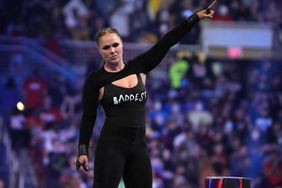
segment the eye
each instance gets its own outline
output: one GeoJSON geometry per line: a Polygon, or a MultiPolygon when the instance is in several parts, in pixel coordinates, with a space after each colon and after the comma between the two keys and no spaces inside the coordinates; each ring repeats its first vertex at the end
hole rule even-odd
{"type": "Polygon", "coordinates": [[[105,46],[104,45],[102,49],[105,50],[109,49],[111,47],[108,45],[105,46]]]}
{"type": "Polygon", "coordinates": [[[119,46],[119,42],[118,44],[117,42],[113,44],[113,45],[111,46],[115,48],[119,46]]]}

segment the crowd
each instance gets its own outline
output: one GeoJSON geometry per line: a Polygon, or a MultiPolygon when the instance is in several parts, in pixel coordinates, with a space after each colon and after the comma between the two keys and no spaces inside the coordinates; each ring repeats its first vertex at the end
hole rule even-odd
{"type": "MultiPolygon", "coordinates": [[[[221,60],[206,58],[199,54],[188,55],[180,52],[165,63],[164,77],[156,79],[149,77],[147,84],[149,91],[147,105],[147,137],[154,173],[154,188],[203,188],[204,178],[211,175],[222,175],[243,176],[252,178],[252,188],[282,188],[282,182],[282,79],[282,66],[281,61],[269,59],[261,60],[221,60]]],[[[90,187],[94,175],[92,171],[95,161],[90,166],[90,177],[86,177],[77,172],[74,165],[76,153],[79,123],[81,112],[81,95],[82,81],[70,84],[60,75],[45,76],[40,67],[35,67],[29,76],[18,75],[7,79],[6,83],[0,88],[0,110],[2,118],[7,125],[12,142],[12,147],[16,154],[24,150],[29,152],[40,187],[90,187]],[[23,101],[26,110],[21,111],[16,107],[17,101],[23,101]]],[[[102,1],[78,0],[62,1],[48,0],[44,1],[36,0],[28,1],[13,0],[9,1],[0,1],[0,34],[53,40],[62,39],[93,40],[95,31],[107,25],[117,26],[126,42],[154,42],[179,21],[201,7],[206,6],[209,2],[205,0],[198,1],[190,0],[179,1],[165,0],[138,0],[102,1]]],[[[281,27],[281,1],[249,0],[236,1],[224,0],[217,5],[217,15],[212,19],[230,21],[251,21],[268,22],[281,27]]],[[[91,144],[94,148],[102,125],[103,111],[99,109],[97,122],[91,144]]],[[[198,43],[198,27],[185,39],[184,43],[198,43]]],[[[7,169],[0,168],[0,188],[4,183],[8,187],[7,169]]],[[[59,53],[52,42],[50,48],[59,53]]],[[[88,67],[100,67],[97,63],[88,67]]]]}
{"type": "MultiPolygon", "coordinates": [[[[40,0],[12,0],[10,1],[0,1],[0,33],[8,35],[24,35],[32,38],[47,39],[51,40],[55,38],[60,39],[93,40],[96,31],[106,26],[109,26],[117,28],[126,42],[154,42],[165,33],[179,23],[183,18],[187,17],[197,10],[207,6],[211,2],[207,0],[198,1],[194,0],[122,0],[115,1],[111,0],[106,1],[100,0],[93,1],[91,0],[62,0],[64,1],[48,0],[44,1],[40,0]]],[[[276,27],[281,27],[281,1],[277,0],[221,0],[215,8],[217,13],[213,18],[214,20],[229,21],[251,21],[271,23],[276,27]]],[[[184,43],[193,44],[197,43],[199,39],[198,35],[199,27],[182,42],[184,43]]]]}
{"type": "MultiPolygon", "coordinates": [[[[213,175],[250,177],[254,188],[277,188],[282,186],[282,152],[281,148],[282,140],[282,91],[281,62],[273,60],[260,60],[256,61],[240,60],[230,60],[222,61],[204,58],[199,55],[190,55],[180,52],[165,65],[167,77],[157,79],[149,78],[147,85],[150,91],[147,103],[147,136],[154,174],[154,188],[185,188],[190,187],[195,188],[204,187],[204,178],[213,175]],[[174,73],[179,65],[183,72],[179,75],[174,73]],[[187,68],[183,69],[181,64],[185,64],[187,68]]],[[[38,67],[33,70],[31,77],[26,77],[22,82],[20,90],[12,84],[13,78],[8,79],[7,84],[0,90],[15,96],[10,102],[4,100],[0,101],[1,109],[11,110],[8,123],[13,149],[17,154],[27,149],[33,163],[40,187],[90,187],[92,178],[89,179],[76,171],[74,164],[76,153],[79,123],[81,112],[81,84],[75,84],[75,88],[70,86],[60,75],[44,76],[38,67]],[[2,108],[3,104],[14,104],[19,100],[24,101],[25,110],[21,111],[11,105],[2,108]]],[[[103,111],[99,109],[98,116],[98,124],[95,128],[91,145],[94,149],[102,125],[103,111]]],[[[95,161],[89,167],[95,166],[95,161]]],[[[90,177],[95,176],[91,172],[90,177]]]]}

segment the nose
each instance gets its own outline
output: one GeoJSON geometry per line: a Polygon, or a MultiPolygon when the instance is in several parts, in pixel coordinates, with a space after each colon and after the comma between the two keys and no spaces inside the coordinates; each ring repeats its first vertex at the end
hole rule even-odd
{"type": "Polygon", "coordinates": [[[115,48],[114,47],[110,47],[110,49],[109,49],[111,53],[115,53],[115,48]]]}

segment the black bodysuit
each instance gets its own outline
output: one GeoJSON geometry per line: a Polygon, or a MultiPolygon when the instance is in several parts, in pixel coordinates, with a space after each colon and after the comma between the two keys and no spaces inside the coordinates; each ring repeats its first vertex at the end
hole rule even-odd
{"type": "Polygon", "coordinates": [[[147,92],[142,80],[140,74],[136,74],[137,80],[138,80],[137,85],[131,88],[126,88],[115,85],[111,83],[104,86],[104,92],[103,97],[100,102],[105,112],[106,118],[106,123],[113,124],[117,126],[134,127],[143,127],[145,124],[145,112],[144,110],[147,92]]]}
{"type": "Polygon", "coordinates": [[[125,65],[124,69],[115,73],[106,72],[103,67],[97,71],[90,74],[85,82],[83,90],[83,113],[80,128],[79,141],[79,145],[84,145],[88,146],[95,122],[96,118],[96,113],[100,88],[104,87],[104,94],[100,102],[106,114],[106,119],[98,141],[95,153],[94,178],[94,188],[114,188],[118,186],[119,181],[123,176],[126,188],[152,188],[152,172],[150,160],[146,147],[145,140],[145,112],[144,108],[147,95],[145,87],[139,73],[147,74],[160,63],[170,48],[182,39],[192,28],[199,20],[196,14],[194,14],[177,27],[172,30],[162,37],[154,46],[144,53],[129,61],[125,65]],[[133,74],[138,77],[138,84],[132,88],[125,88],[113,85],[112,82],[133,74]]]}

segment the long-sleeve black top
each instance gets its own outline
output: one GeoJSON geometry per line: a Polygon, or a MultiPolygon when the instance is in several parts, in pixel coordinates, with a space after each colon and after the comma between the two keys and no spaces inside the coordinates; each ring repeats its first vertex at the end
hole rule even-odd
{"type": "Polygon", "coordinates": [[[154,45],[150,49],[133,59],[128,61],[125,65],[124,69],[118,72],[114,73],[106,72],[103,67],[96,71],[91,73],[87,78],[84,84],[83,91],[82,99],[83,111],[82,118],[80,126],[79,141],[79,146],[84,145],[88,146],[92,133],[96,119],[96,114],[99,101],[99,90],[107,84],[132,74],[144,73],[146,74],[156,67],[161,61],[167,53],[169,49],[181,40],[193,27],[199,20],[198,16],[194,14],[185,20],[178,26],[173,29],[166,34],[154,45]]]}

